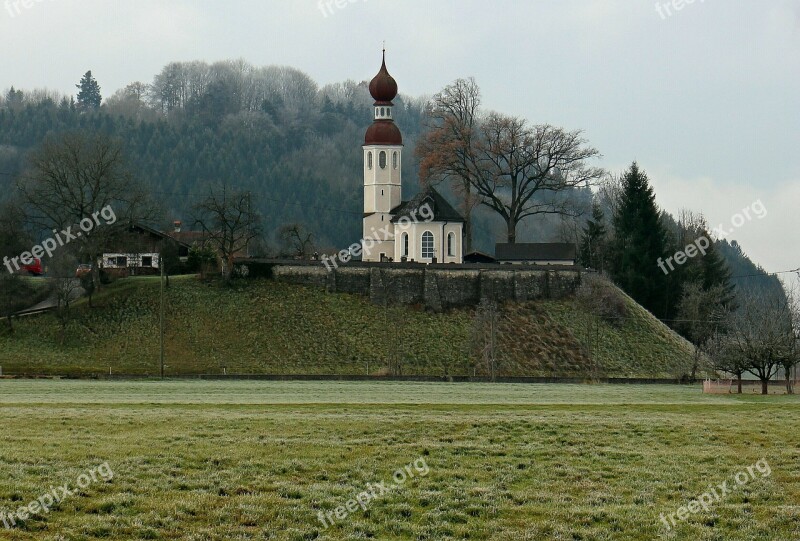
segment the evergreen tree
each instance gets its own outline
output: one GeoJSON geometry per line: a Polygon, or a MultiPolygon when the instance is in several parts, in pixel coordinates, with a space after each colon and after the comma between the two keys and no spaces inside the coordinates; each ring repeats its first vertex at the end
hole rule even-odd
{"type": "Polygon", "coordinates": [[[615,236],[611,246],[610,270],[613,279],[621,288],[639,303],[658,317],[664,318],[668,313],[668,276],[658,267],[658,260],[666,257],[666,232],[660,220],[654,192],[644,171],[640,170],[635,161],[622,177],[622,191],[613,220],[615,236]]]}
{"type": "Polygon", "coordinates": [[[102,101],[102,97],[100,91],[100,86],[94,78],[91,71],[87,71],[76,86],[79,90],[77,97],[77,103],[80,110],[98,110],[102,101]]]}
{"type": "Polygon", "coordinates": [[[597,201],[592,202],[592,217],[588,220],[586,225],[583,229],[579,254],[580,263],[585,267],[594,269],[603,272],[605,268],[607,233],[605,226],[605,216],[601,207],[597,201]]]}
{"type": "Polygon", "coordinates": [[[693,265],[687,271],[686,282],[697,282],[703,291],[709,291],[716,288],[720,295],[714,302],[730,309],[734,307],[735,287],[731,279],[731,272],[716,246],[709,232],[702,230],[700,235],[708,240],[709,247],[705,249],[705,255],[699,256],[692,260],[693,265]]]}
{"type": "Polygon", "coordinates": [[[12,86],[6,95],[6,103],[8,107],[12,108],[17,109],[23,105],[24,101],[24,95],[23,91],[19,90],[15,90],[14,86],[12,86]]]}

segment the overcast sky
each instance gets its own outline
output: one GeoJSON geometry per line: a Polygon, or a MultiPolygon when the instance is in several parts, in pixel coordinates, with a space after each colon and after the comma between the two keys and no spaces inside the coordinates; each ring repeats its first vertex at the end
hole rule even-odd
{"type": "Polygon", "coordinates": [[[800,0],[697,0],[676,10],[671,0],[537,0],[529,1],[417,0],[338,0],[302,0],[218,1],[158,0],[33,0],[27,9],[20,0],[0,0],[0,87],[47,87],[71,94],[82,73],[91,68],[106,96],[135,79],[147,82],[169,61],[244,59],[255,65],[286,64],[305,71],[320,83],[370,79],[379,69],[381,42],[386,39],[387,65],[404,94],[431,95],[458,77],[474,76],[482,89],[485,107],[572,129],[582,129],[604,156],[600,165],[618,173],[635,159],[650,174],[661,207],[675,214],[681,207],[703,212],[713,226],[730,223],[733,216],[760,199],[768,211],[766,217],[744,223],[729,238],[739,239],[748,255],[771,271],[800,267],[800,29],[800,0]]]}

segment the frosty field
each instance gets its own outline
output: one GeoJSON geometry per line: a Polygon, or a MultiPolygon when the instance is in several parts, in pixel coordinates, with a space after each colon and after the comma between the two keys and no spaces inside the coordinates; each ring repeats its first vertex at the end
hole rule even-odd
{"type": "Polygon", "coordinates": [[[706,396],[697,387],[290,382],[0,380],[0,513],[16,512],[55,486],[72,483],[89,468],[107,462],[115,476],[79,489],[45,514],[35,514],[8,530],[0,519],[0,539],[266,539],[285,540],[338,539],[526,539],[612,540],[693,539],[787,540],[800,537],[800,400],[790,396],[706,396]],[[727,481],[761,459],[770,463],[771,475],[756,477],[668,530],[659,516],[673,514],[713,486],[727,481]],[[379,483],[392,484],[395,471],[423,459],[430,472],[410,478],[325,528],[318,516],[342,508],[358,494],[379,483]]]}

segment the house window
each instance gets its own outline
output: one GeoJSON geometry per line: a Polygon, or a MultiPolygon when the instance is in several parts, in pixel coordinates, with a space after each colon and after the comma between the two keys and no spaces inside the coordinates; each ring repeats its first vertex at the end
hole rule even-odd
{"type": "Polygon", "coordinates": [[[367,165],[369,170],[372,170],[373,166],[373,156],[371,150],[367,155],[367,165]]]}
{"type": "Polygon", "coordinates": [[[141,266],[144,268],[152,268],[153,266],[153,257],[151,256],[143,256],[142,258],[142,262],[141,266]]]}
{"type": "Polygon", "coordinates": [[[385,151],[381,151],[379,155],[379,165],[381,169],[385,169],[386,168],[387,160],[386,152],[385,151]]]}
{"type": "Polygon", "coordinates": [[[403,233],[401,246],[402,252],[401,252],[403,257],[408,257],[409,247],[409,237],[407,233],[403,233]]]}
{"type": "Polygon", "coordinates": [[[434,239],[433,234],[429,231],[425,231],[422,236],[422,251],[421,255],[423,259],[432,259],[434,256],[434,239]]]}
{"type": "Polygon", "coordinates": [[[398,152],[396,151],[394,152],[393,153],[393,168],[396,169],[398,168],[398,152]]]}
{"type": "Polygon", "coordinates": [[[448,256],[452,256],[451,257],[455,255],[455,236],[452,232],[448,234],[447,241],[447,250],[448,256]]]}

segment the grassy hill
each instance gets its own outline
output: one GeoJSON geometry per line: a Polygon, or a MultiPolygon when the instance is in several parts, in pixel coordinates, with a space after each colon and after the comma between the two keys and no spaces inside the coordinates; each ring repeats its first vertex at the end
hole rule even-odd
{"type": "MultiPolygon", "coordinates": [[[[388,374],[390,365],[404,375],[487,375],[486,365],[480,360],[475,311],[469,308],[436,315],[412,306],[379,307],[359,296],[337,294],[265,280],[241,282],[229,287],[203,283],[192,277],[173,278],[166,294],[166,374],[287,374],[388,374]]],[[[628,316],[619,321],[602,319],[575,300],[535,302],[502,306],[497,334],[499,375],[512,376],[680,377],[691,370],[691,346],[620,292],[628,316]]],[[[15,323],[15,333],[0,330],[0,363],[4,374],[92,375],[106,374],[157,375],[159,367],[159,287],[158,278],[132,278],[111,284],[94,298],[94,309],[83,300],[75,305],[63,339],[59,323],[52,314],[24,318],[15,323]]]]}

